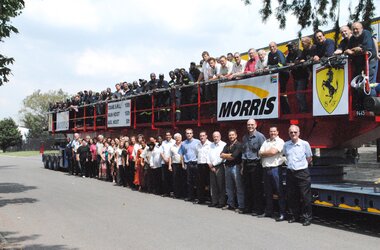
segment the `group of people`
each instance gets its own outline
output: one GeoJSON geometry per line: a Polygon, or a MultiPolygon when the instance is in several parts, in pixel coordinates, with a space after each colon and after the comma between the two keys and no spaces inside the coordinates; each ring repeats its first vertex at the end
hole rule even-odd
{"type": "MultiPolygon", "coordinates": [[[[360,22],[355,22],[350,26],[342,26],[340,30],[343,40],[336,46],[334,41],[325,37],[324,31],[316,30],[312,38],[304,37],[300,40],[302,49],[295,43],[291,42],[287,43],[288,52],[286,56],[283,52],[279,50],[275,42],[269,42],[269,51],[261,50],[257,51],[252,48],[248,50],[248,61],[242,59],[239,52],[226,54],[228,56],[212,57],[207,51],[203,52],[199,67],[194,62],[190,63],[189,72],[183,68],[174,70],[169,72],[169,81],[165,80],[164,74],[159,74],[158,79],[155,73],[151,73],[149,81],[141,79],[132,83],[123,82],[116,84],[113,92],[110,87],[101,92],[81,91],[70,99],[50,105],[49,111],[59,111],[73,109],[77,111],[79,106],[92,104],[103,101],[117,100],[121,98],[161,90],[154,103],[155,107],[171,107],[171,93],[167,90],[175,88],[176,118],[180,120],[180,112],[192,114],[186,119],[194,119],[194,108],[189,108],[184,111],[178,108],[181,104],[197,103],[198,91],[194,84],[196,83],[243,78],[268,71],[274,68],[279,69],[280,90],[281,94],[280,101],[283,114],[291,113],[287,95],[289,77],[293,78],[295,94],[298,106],[298,112],[303,113],[309,111],[305,91],[311,79],[311,66],[303,62],[318,62],[322,59],[331,57],[335,55],[345,54],[351,57],[354,63],[354,75],[359,75],[365,69],[364,53],[369,52],[369,83],[376,83],[377,69],[379,57],[377,39],[369,31],[364,29],[360,22]]],[[[201,97],[203,101],[216,101],[216,84],[202,84],[201,97]]],[[[369,93],[373,96],[380,92],[380,84],[369,93]]],[[[143,106],[148,103],[152,104],[149,98],[145,101],[139,102],[143,106]]]]}
{"type": "Polygon", "coordinates": [[[101,134],[95,138],[86,137],[81,139],[78,133],[74,134],[73,140],[68,139],[65,156],[69,164],[69,172],[80,176],[97,178],[112,182],[118,185],[145,192],[181,199],[198,204],[208,203],[208,206],[261,217],[271,217],[278,221],[283,221],[287,219],[289,223],[295,222],[301,219],[304,226],[310,225],[312,216],[311,202],[311,181],[308,167],[312,160],[312,153],[309,143],[300,138],[300,130],[298,126],[292,124],[288,129],[290,139],[286,142],[280,138],[278,129],[274,126],[270,127],[268,140],[263,134],[256,130],[257,125],[255,119],[249,119],[247,123],[247,132],[239,142],[236,129],[228,130],[228,139],[224,143],[220,131],[214,131],[209,141],[207,131],[199,131],[199,139],[195,139],[193,129],[186,129],[184,141],[180,133],[175,133],[172,139],[171,131],[166,132],[164,138],[160,136],[146,138],[142,135],[132,136],[122,136],[118,138],[104,138],[101,134]],[[286,171],[286,191],[283,185],[283,171],[286,171]],[[273,196],[277,197],[279,210],[275,209],[273,196]]]}

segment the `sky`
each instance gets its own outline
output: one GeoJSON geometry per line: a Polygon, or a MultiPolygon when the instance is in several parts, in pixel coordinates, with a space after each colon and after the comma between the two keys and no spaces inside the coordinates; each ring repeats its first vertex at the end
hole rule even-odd
{"type": "MultiPolygon", "coordinates": [[[[20,34],[14,34],[0,45],[1,53],[15,58],[15,64],[11,66],[13,74],[9,82],[0,87],[0,119],[11,117],[19,122],[20,117],[18,112],[22,107],[22,102],[24,98],[39,89],[43,92],[62,89],[70,95],[82,90],[100,91],[110,87],[114,88],[115,83],[125,81],[131,82],[140,78],[149,79],[150,72],[163,73],[167,77],[170,70],[183,67],[188,68],[191,61],[199,62],[203,51],[208,51],[211,56],[220,56],[229,52],[245,52],[250,48],[266,47],[270,41],[281,42],[296,38],[299,30],[295,18],[289,16],[286,30],[279,30],[277,21],[272,18],[263,24],[259,12],[262,1],[252,1],[258,3],[247,6],[240,0],[121,0],[25,0],[26,6],[21,15],[12,20],[12,24],[18,28],[20,34]]],[[[341,1],[342,11],[341,24],[347,22],[346,1],[341,1]]],[[[331,22],[325,29],[332,28],[331,22]]],[[[379,16],[379,10],[376,10],[375,16],[379,16]]],[[[307,29],[303,34],[310,34],[307,29]]]]}

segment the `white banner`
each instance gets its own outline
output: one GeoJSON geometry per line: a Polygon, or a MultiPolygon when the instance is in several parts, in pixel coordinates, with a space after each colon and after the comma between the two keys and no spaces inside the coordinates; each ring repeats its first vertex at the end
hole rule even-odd
{"type": "Polygon", "coordinates": [[[218,121],[223,121],[244,120],[252,118],[257,119],[261,119],[278,118],[278,74],[270,74],[272,75],[259,76],[251,78],[228,82],[218,84],[217,113],[218,121]]]}
{"type": "Polygon", "coordinates": [[[51,132],[53,131],[53,114],[48,114],[48,131],[51,132]]]}
{"type": "Polygon", "coordinates": [[[125,100],[123,101],[108,103],[108,111],[107,126],[110,127],[126,127],[131,126],[131,100],[125,100]]]}
{"type": "Polygon", "coordinates": [[[343,115],[348,114],[349,110],[348,103],[349,103],[348,94],[348,89],[349,85],[348,80],[348,61],[341,69],[321,66],[320,64],[313,65],[313,116],[343,115]]]}
{"type": "Polygon", "coordinates": [[[55,131],[64,131],[69,130],[69,111],[65,111],[67,112],[60,112],[56,114],[56,127],[55,131]]]}

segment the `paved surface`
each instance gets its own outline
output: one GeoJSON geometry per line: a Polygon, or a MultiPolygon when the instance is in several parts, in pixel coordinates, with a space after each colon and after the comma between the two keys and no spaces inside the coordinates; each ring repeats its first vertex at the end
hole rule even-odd
{"type": "Polygon", "coordinates": [[[261,219],[246,215],[239,215],[233,212],[196,205],[179,200],[135,192],[104,182],[92,179],[69,176],[64,173],[44,169],[39,158],[22,158],[0,157],[0,235],[1,248],[50,249],[293,249],[379,249],[380,239],[370,234],[354,232],[333,226],[313,224],[309,227],[304,227],[300,224],[277,223],[270,219],[261,219]]]}
{"type": "Polygon", "coordinates": [[[359,158],[358,163],[353,165],[349,165],[344,168],[346,174],[344,178],[345,180],[366,181],[374,182],[380,179],[380,164],[377,160],[377,155],[376,146],[370,146],[366,147],[362,147],[358,148],[359,158]]]}

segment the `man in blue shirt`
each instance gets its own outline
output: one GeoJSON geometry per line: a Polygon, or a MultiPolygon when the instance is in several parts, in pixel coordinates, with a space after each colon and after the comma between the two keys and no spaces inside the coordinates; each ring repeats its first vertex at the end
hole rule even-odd
{"type": "Polygon", "coordinates": [[[311,223],[312,215],[311,192],[311,180],[308,166],[312,159],[312,155],[311,148],[308,142],[299,138],[300,132],[299,126],[294,125],[289,126],[289,134],[290,140],[285,143],[284,148],[284,154],[287,160],[287,171],[286,175],[287,191],[287,199],[290,217],[288,221],[290,223],[297,221],[300,215],[300,207],[301,207],[302,216],[304,220],[303,225],[308,227],[311,223]],[[301,206],[299,205],[301,197],[302,202],[301,206]]]}
{"type": "Polygon", "coordinates": [[[187,138],[182,144],[178,151],[179,154],[183,156],[183,159],[187,173],[187,184],[188,192],[187,197],[184,201],[194,201],[194,188],[196,180],[197,174],[198,176],[197,159],[197,149],[200,142],[198,139],[193,138],[193,130],[189,128],[187,129],[186,130],[186,138],[187,138]]]}
{"type": "Polygon", "coordinates": [[[264,200],[263,177],[263,170],[258,153],[262,145],[266,139],[263,134],[256,130],[257,124],[254,119],[249,119],[247,122],[247,134],[244,135],[242,139],[242,152],[243,174],[244,191],[245,199],[245,209],[240,213],[252,213],[252,215],[258,215],[262,216],[264,212],[264,200]]]}

